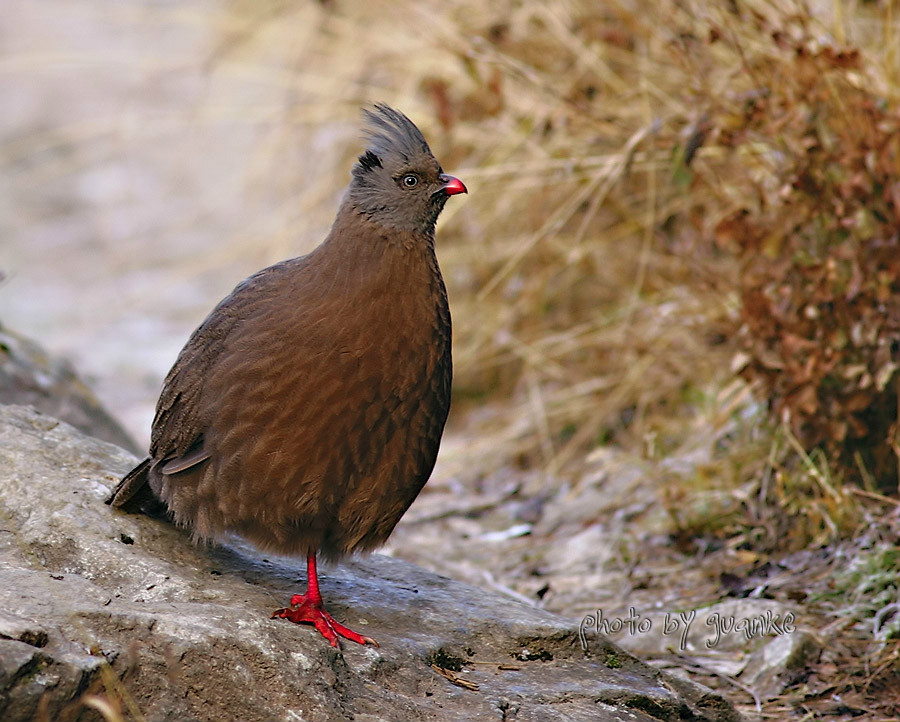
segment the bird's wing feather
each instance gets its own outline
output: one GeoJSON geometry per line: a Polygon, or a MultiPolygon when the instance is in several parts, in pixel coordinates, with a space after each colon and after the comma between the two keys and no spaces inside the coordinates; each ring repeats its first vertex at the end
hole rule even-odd
{"type": "Polygon", "coordinates": [[[159,470],[163,474],[170,475],[182,472],[195,466],[206,460],[210,457],[210,452],[201,441],[197,447],[183,455],[168,461],[161,466],[159,470]]]}
{"type": "Polygon", "coordinates": [[[209,458],[203,447],[203,434],[210,420],[200,416],[208,406],[200,403],[205,381],[209,378],[229,340],[241,323],[263,305],[269,302],[282,286],[279,282],[296,265],[302,263],[305,256],[271,266],[242,281],[208,316],[192,335],[167,376],[158,402],[151,435],[150,456],[161,464],[158,469],[164,474],[178,473],[209,458]]]}

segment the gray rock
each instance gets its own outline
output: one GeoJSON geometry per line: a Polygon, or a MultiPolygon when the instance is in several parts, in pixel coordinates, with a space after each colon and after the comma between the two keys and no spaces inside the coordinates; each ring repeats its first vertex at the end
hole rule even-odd
{"type": "Polygon", "coordinates": [[[44,647],[47,642],[47,634],[44,629],[35,623],[0,610],[0,639],[8,639],[21,641],[33,647],[44,647]]]}
{"type": "Polygon", "coordinates": [[[741,681],[753,689],[761,699],[772,699],[778,696],[788,687],[804,677],[810,666],[816,662],[822,650],[822,646],[815,636],[803,630],[798,630],[793,633],[777,637],[763,645],[752,654],[741,676],[741,681]]]}
{"type": "Polygon", "coordinates": [[[380,649],[346,644],[342,652],[331,648],[314,630],[268,616],[306,585],[301,561],[262,555],[235,539],[215,548],[194,546],[186,534],[163,522],[113,511],[102,502],[119,476],[136,461],[114,446],[84,436],[68,425],[24,407],[0,407],[0,610],[0,718],[8,722],[34,719],[41,705],[48,718],[97,718],[82,702],[100,697],[124,710],[139,709],[148,720],[438,720],[737,720],[737,713],[720,697],[698,685],[665,676],[601,638],[593,639],[589,658],[579,648],[577,623],[419,569],[402,561],[376,555],[323,570],[322,591],[335,617],[380,641],[380,649]]]}
{"type": "Polygon", "coordinates": [[[60,418],[86,433],[137,453],[139,449],[125,430],[108,414],[88,388],[78,377],[68,362],[51,356],[38,344],[0,325],[0,404],[31,405],[43,413],[60,418]]]}
{"type": "MultiPolygon", "coordinates": [[[[647,633],[614,637],[618,643],[632,653],[647,656],[660,656],[673,649],[691,655],[721,655],[742,654],[758,646],[758,639],[766,637],[784,636],[786,622],[790,633],[797,624],[797,612],[791,607],[777,600],[747,598],[725,600],[704,608],[668,613],[642,610],[642,617],[652,620],[652,628],[647,633]]],[[[739,673],[744,666],[742,662],[739,667],[727,673],[739,673]]]]}

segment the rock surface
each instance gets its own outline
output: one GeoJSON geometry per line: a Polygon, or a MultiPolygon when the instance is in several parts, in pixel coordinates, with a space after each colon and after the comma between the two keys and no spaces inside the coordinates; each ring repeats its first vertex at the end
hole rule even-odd
{"type": "Polygon", "coordinates": [[[822,650],[822,645],[813,634],[805,631],[799,631],[794,634],[776,637],[762,646],[753,653],[741,675],[741,681],[752,688],[761,699],[773,699],[781,695],[787,687],[806,676],[810,667],[817,661],[822,650]]]}
{"type": "Polygon", "coordinates": [[[579,648],[578,624],[506,598],[432,574],[404,562],[377,555],[323,571],[322,591],[335,617],[380,641],[380,649],[347,644],[342,652],[331,648],[312,629],[269,618],[269,613],[306,586],[301,561],[265,557],[237,540],[212,549],[193,545],[186,534],[163,522],[113,511],[102,502],[119,476],[135,462],[126,451],[83,435],[66,424],[25,407],[0,407],[0,656],[0,718],[8,722],[36,719],[100,719],[84,701],[111,702],[130,720],[137,709],[148,720],[600,720],[737,720],[736,712],[722,698],[695,684],[661,674],[601,638],[593,638],[588,657],[579,648]]]}
{"type": "Polygon", "coordinates": [[[138,453],[137,446],[124,429],[110,416],[90,390],[78,377],[68,362],[51,356],[38,344],[0,325],[0,404],[30,405],[44,413],[64,420],[83,432],[138,453]]]}

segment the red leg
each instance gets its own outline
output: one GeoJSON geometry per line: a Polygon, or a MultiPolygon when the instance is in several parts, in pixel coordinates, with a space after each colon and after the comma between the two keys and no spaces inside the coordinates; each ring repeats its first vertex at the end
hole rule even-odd
{"type": "Polygon", "coordinates": [[[316,552],[310,552],[307,557],[308,577],[308,588],[306,594],[295,594],[292,598],[290,607],[276,610],[271,617],[285,618],[295,623],[311,623],[329,642],[333,647],[340,648],[339,636],[361,644],[371,644],[375,646],[379,646],[374,639],[358,634],[336,621],[324,608],[318,584],[316,560],[316,552]]]}

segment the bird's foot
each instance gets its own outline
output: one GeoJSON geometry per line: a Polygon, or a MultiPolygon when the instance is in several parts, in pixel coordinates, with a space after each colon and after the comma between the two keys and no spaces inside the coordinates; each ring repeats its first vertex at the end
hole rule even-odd
{"type": "Polygon", "coordinates": [[[272,614],[272,618],[278,617],[287,619],[295,623],[312,623],[334,648],[340,648],[339,636],[362,645],[369,644],[379,646],[375,640],[357,633],[336,621],[324,608],[320,600],[308,599],[307,595],[295,594],[292,598],[290,607],[277,610],[272,614]]]}

